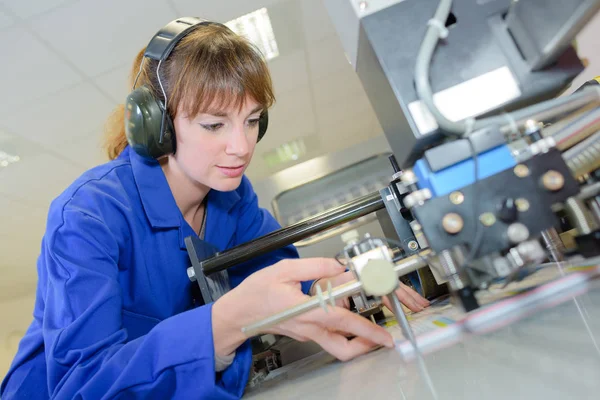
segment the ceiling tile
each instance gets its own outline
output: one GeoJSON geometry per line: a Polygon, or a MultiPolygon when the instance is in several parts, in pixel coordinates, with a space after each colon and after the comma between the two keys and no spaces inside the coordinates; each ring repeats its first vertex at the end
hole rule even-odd
{"type": "Polygon", "coordinates": [[[305,0],[301,2],[304,34],[306,41],[311,42],[321,40],[336,33],[333,24],[323,3],[323,0],[305,0]]]}
{"type": "Polygon", "coordinates": [[[348,98],[357,97],[366,98],[366,94],[357,75],[352,69],[348,68],[322,78],[313,80],[312,85],[317,108],[326,107],[333,103],[344,103],[348,98]]]}
{"type": "Polygon", "coordinates": [[[301,136],[311,135],[315,133],[315,119],[310,90],[305,86],[279,95],[277,102],[273,108],[269,111],[269,128],[268,133],[263,141],[261,141],[261,149],[268,151],[275,147],[301,136]]]}
{"type": "Polygon", "coordinates": [[[2,0],[1,2],[19,17],[23,19],[27,19],[34,16],[42,14],[67,3],[71,3],[75,0],[29,0],[25,1],[21,0],[2,0]]]}
{"type": "Polygon", "coordinates": [[[0,171],[0,195],[4,194],[24,200],[39,207],[43,207],[47,208],[51,201],[55,198],[62,192],[83,172],[83,168],[76,167],[72,164],[61,159],[46,153],[41,153],[39,155],[27,158],[24,157],[20,162],[13,164],[0,171]]]}
{"type": "Polygon", "coordinates": [[[115,101],[115,104],[122,104],[127,96],[130,92],[132,87],[129,82],[129,78],[131,70],[131,64],[127,64],[116,68],[95,78],[94,77],[94,82],[115,101]]]}
{"type": "Polygon", "coordinates": [[[309,72],[312,79],[320,79],[338,72],[352,70],[352,67],[343,51],[341,43],[336,35],[332,35],[320,41],[308,44],[308,48],[309,72]]]}
{"type": "Polygon", "coordinates": [[[42,37],[52,38],[52,45],[88,76],[94,77],[119,66],[132,63],[138,51],[143,48],[157,31],[176,17],[171,7],[163,0],[130,0],[126,1],[114,0],[95,1],[91,0],[83,0],[61,8],[36,20],[36,29],[42,37]],[[81,35],[74,35],[73,32],[86,32],[86,39],[82,40],[81,35]]]}
{"type": "Polygon", "coordinates": [[[115,105],[89,83],[83,83],[56,93],[50,96],[30,102],[26,108],[22,108],[10,113],[0,113],[3,125],[10,131],[49,148],[78,139],[91,130],[102,127],[115,105]]]}
{"type": "Polygon", "coordinates": [[[81,81],[81,77],[55,54],[22,28],[17,25],[0,34],[0,48],[3,54],[3,59],[12,61],[2,63],[2,71],[0,85],[4,94],[0,103],[0,109],[4,111],[14,109],[34,99],[40,98],[81,81]]]}
{"type": "Polygon", "coordinates": [[[2,30],[11,26],[15,23],[15,22],[12,16],[8,15],[2,11],[1,7],[0,9],[0,30],[2,30]]]}
{"type": "Polygon", "coordinates": [[[269,62],[269,67],[271,74],[274,88],[276,96],[303,86],[307,86],[309,82],[307,70],[307,61],[305,56],[305,52],[301,50],[298,50],[287,55],[278,57],[269,62]]]}
{"type": "Polygon", "coordinates": [[[268,8],[278,3],[283,3],[287,1],[283,0],[238,0],[216,1],[204,2],[200,5],[198,0],[171,0],[178,12],[183,16],[194,16],[219,22],[225,22],[264,7],[268,8]]]}
{"type": "Polygon", "coordinates": [[[317,109],[317,118],[320,127],[323,124],[332,124],[343,121],[357,121],[362,120],[361,116],[368,112],[371,117],[375,115],[370,103],[363,92],[356,92],[349,94],[344,98],[340,98],[339,101],[335,101],[317,109]]]}

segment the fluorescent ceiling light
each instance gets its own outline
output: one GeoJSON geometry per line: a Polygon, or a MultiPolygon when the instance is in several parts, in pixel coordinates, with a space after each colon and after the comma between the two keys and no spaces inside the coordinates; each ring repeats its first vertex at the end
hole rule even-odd
{"type": "Polygon", "coordinates": [[[20,157],[18,156],[9,154],[1,150],[0,151],[0,167],[6,167],[10,164],[20,161],[20,157]]]}
{"type": "Polygon", "coordinates": [[[231,29],[238,34],[246,37],[257,46],[264,55],[267,60],[271,60],[279,55],[278,47],[275,38],[270,19],[266,8],[262,8],[230,21],[225,24],[231,29]]]}
{"type": "Polygon", "coordinates": [[[264,154],[263,158],[269,168],[273,168],[294,161],[296,161],[303,157],[307,152],[307,146],[303,138],[300,138],[284,144],[264,154]]]}

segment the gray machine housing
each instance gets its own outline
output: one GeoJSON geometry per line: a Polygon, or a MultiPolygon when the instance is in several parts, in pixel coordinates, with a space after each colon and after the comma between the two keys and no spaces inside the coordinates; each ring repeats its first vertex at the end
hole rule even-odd
{"type": "MultiPolygon", "coordinates": [[[[510,14],[511,0],[458,0],[453,3],[451,17],[448,22],[449,37],[438,44],[430,69],[430,80],[434,94],[445,91],[454,101],[448,105],[454,109],[454,114],[464,117],[474,117],[512,110],[556,96],[584,69],[573,47],[569,46],[547,67],[536,71],[522,53],[510,30],[507,21],[510,14]],[[511,84],[516,91],[507,94],[502,89],[511,84]]],[[[398,162],[403,168],[411,166],[422,155],[424,150],[440,143],[444,137],[435,123],[418,123],[430,119],[424,106],[420,107],[414,83],[415,62],[430,19],[435,13],[439,0],[410,0],[386,2],[375,10],[366,8],[362,11],[351,1],[325,1],[337,29],[344,23],[339,16],[344,15],[348,17],[355,11],[355,22],[359,20],[357,48],[348,48],[353,44],[345,37],[340,38],[358,74],[398,162]],[[339,7],[352,8],[341,13],[339,7]]],[[[574,0],[571,7],[590,7],[590,1],[574,0]]],[[[526,30],[519,30],[518,35],[521,41],[528,39],[526,30]]],[[[549,21],[560,25],[566,21],[549,21]]],[[[510,21],[523,19],[512,17],[510,21]]]]}

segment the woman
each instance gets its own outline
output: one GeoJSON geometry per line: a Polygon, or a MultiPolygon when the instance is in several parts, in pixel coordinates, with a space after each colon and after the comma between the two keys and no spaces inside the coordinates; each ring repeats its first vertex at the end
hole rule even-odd
{"type": "MultiPolygon", "coordinates": [[[[196,234],[221,251],[279,228],[272,216],[258,207],[256,195],[243,173],[250,161],[258,138],[261,118],[274,101],[271,82],[265,61],[254,47],[221,24],[192,22],[192,26],[172,42],[171,52],[162,62],[148,56],[158,34],[134,62],[135,87],[144,88],[169,110],[161,122],[159,147],[170,143],[170,149],[157,159],[147,158],[153,148],[140,145],[134,107],[119,107],[109,124],[107,150],[112,161],[86,172],[51,204],[38,265],[39,279],[34,317],[1,389],[2,398],[240,398],[249,375],[252,351],[241,327],[304,300],[313,279],[330,278],[335,284],[350,279],[341,266],[327,259],[283,260],[298,257],[293,247],[281,249],[252,262],[228,270],[232,290],[212,304],[193,305],[186,269],[190,265],[183,238],[196,234]],[[128,147],[125,126],[133,145],[128,147]]],[[[380,345],[393,346],[388,332],[338,306],[327,315],[320,309],[272,328],[268,332],[316,342],[340,359],[349,359],[380,345]],[[338,332],[357,336],[351,341],[338,332]]],[[[414,307],[421,308],[427,302],[411,293],[403,292],[402,297],[414,307]]],[[[175,22],[160,32],[167,34],[175,22]]]]}

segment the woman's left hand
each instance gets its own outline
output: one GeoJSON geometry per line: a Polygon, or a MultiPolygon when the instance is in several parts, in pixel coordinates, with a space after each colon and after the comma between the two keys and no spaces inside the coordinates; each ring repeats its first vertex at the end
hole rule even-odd
{"type": "MultiPolygon", "coordinates": [[[[399,281],[399,286],[395,293],[399,300],[403,304],[413,312],[417,312],[421,311],[431,303],[411,288],[399,281]]],[[[351,271],[347,271],[334,277],[321,279],[315,282],[310,293],[312,295],[316,295],[316,285],[320,285],[321,289],[323,292],[327,291],[328,280],[331,284],[331,287],[334,288],[356,279],[351,271]]],[[[349,308],[349,302],[348,297],[344,299],[337,300],[337,305],[341,307],[349,308]]],[[[382,300],[385,305],[391,310],[392,305],[388,303],[388,299],[384,297],[382,300]]]]}

